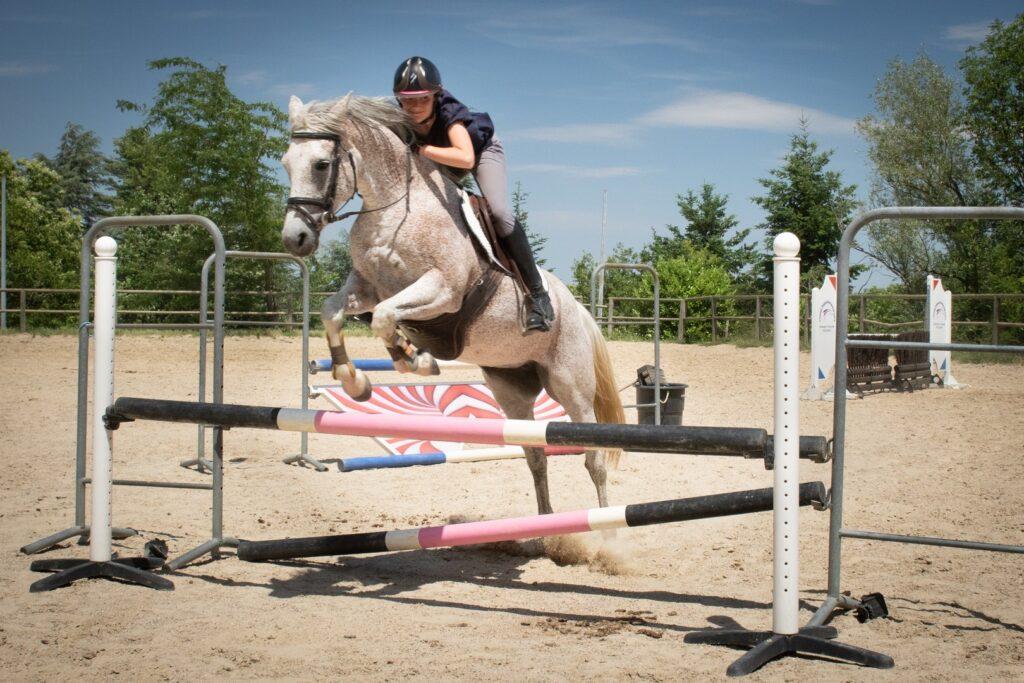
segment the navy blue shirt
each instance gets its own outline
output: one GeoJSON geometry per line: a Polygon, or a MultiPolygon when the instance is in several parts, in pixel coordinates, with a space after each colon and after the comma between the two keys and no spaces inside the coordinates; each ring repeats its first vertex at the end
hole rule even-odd
{"type": "Polygon", "coordinates": [[[447,130],[455,123],[461,123],[466,127],[473,146],[475,158],[479,162],[480,154],[490,141],[494,134],[494,126],[489,114],[480,112],[472,112],[462,103],[446,90],[442,89],[435,103],[435,120],[427,134],[422,138],[422,142],[429,145],[440,147],[452,147],[447,130]]]}

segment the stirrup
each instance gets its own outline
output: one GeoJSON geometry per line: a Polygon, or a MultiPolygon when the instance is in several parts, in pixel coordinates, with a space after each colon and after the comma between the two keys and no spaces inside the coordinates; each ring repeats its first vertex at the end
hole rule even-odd
{"type": "Polygon", "coordinates": [[[529,294],[525,301],[526,309],[525,333],[537,332],[546,332],[550,330],[555,317],[548,293],[544,291],[535,294],[529,294]]]}

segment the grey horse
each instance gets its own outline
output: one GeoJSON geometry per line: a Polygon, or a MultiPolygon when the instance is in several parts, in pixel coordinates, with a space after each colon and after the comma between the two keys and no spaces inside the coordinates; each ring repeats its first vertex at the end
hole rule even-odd
{"type": "MultiPolygon", "coordinates": [[[[404,112],[388,100],[348,95],[338,100],[307,103],[293,96],[289,105],[291,143],[282,161],[290,177],[291,193],[281,238],[289,253],[304,257],[317,250],[321,228],[336,219],[335,212],[358,193],[363,204],[349,236],[353,269],[342,289],[327,299],[321,312],[336,378],[348,394],[358,399],[368,398],[371,386],[367,375],[354,367],[345,353],[343,318],[372,312],[371,330],[384,341],[399,371],[436,375],[437,364],[427,349],[415,350],[398,331],[416,330],[417,324],[457,314],[474,289],[496,271],[483,252],[475,245],[462,214],[459,186],[434,163],[410,152],[411,128],[404,112]]],[[[546,271],[544,275],[557,316],[551,331],[524,336],[520,321],[521,293],[510,276],[492,277],[496,288],[466,324],[457,359],[479,366],[498,403],[511,419],[533,419],[534,399],[542,388],[563,405],[573,422],[625,422],[607,348],[595,322],[562,282],[546,271]]],[[[620,451],[588,450],[584,461],[597,490],[599,506],[607,506],[607,465],[615,466],[620,451]]],[[[539,514],[551,513],[546,458],[542,448],[526,448],[526,457],[534,480],[539,514]]]]}

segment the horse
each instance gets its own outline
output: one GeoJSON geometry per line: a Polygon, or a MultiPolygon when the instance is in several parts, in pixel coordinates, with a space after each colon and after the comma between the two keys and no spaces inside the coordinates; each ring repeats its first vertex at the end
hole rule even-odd
{"type": "MultiPolygon", "coordinates": [[[[353,268],[342,289],[325,300],[321,314],[332,359],[332,374],[352,398],[367,400],[373,388],[367,375],[353,366],[346,352],[343,331],[344,317],[371,314],[371,331],[383,340],[399,371],[426,375],[438,373],[435,356],[442,347],[462,361],[479,366],[493,395],[509,419],[533,419],[534,400],[542,388],[561,404],[574,422],[624,423],[624,415],[605,341],[591,316],[557,277],[543,271],[556,314],[551,331],[524,335],[520,321],[521,293],[512,278],[498,271],[472,237],[463,216],[460,186],[435,163],[411,152],[412,124],[400,107],[385,99],[348,95],[338,100],[304,103],[294,95],[289,102],[290,144],[282,160],[291,182],[282,235],[287,252],[303,258],[317,250],[321,230],[330,222],[357,214],[348,236],[353,268]],[[356,193],[362,197],[362,210],[335,215],[356,193]],[[432,329],[436,346],[414,348],[410,342],[432,329]],[[435,341],[452,330],[462,333],[454,346],[435,341]]],[[[596,488],[599,506],[607,506],[607,467],[616,465],[620,450],[587,450],[584,463],[596,488]]],[[[538,514],[552,513],[544,449],[529,447],[524,450],[534,483],[538,514]]]]}

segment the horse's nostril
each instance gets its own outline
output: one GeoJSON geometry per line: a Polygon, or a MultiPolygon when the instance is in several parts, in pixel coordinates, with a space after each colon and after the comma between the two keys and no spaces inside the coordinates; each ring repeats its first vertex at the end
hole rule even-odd
{"type": "Polygon", "coordinates": [[[301,232],[303,233],[300,233],[297,241],[298,242],[298,246],[300,247],[304,246],[306,240],[306,236],[305,232],[301,232]]]}

